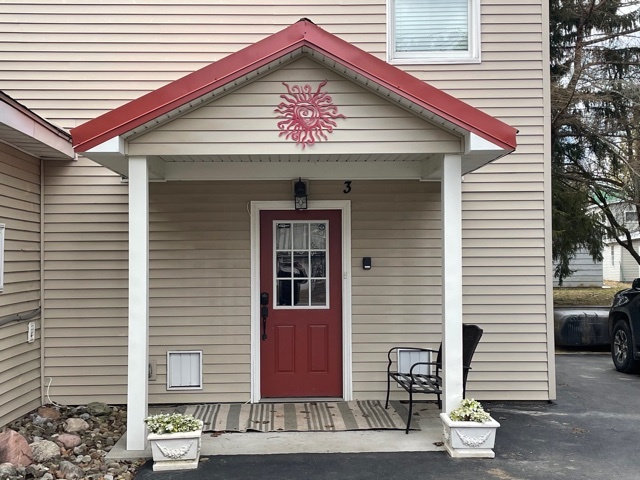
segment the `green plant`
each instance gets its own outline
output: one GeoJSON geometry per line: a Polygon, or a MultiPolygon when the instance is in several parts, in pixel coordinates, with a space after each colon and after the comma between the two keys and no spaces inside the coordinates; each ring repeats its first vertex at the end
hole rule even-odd
{"type": "Polygon", "coordinates": [[[489,420],[490,416],[483,408],[479,401],[472,399],[463,399],[460,406],[449,413],[449,417],[454,421],[470,421],[482,423],[489,420]]]}
{"type": "Polygon", "coordinates": [[[189,414],[174,413],[170,414],[160,414],[152,415],[144,419],[150,433],[156,434],[175,433],[189,432],[196,431],[202,428],[203,422],[189,414]]]}

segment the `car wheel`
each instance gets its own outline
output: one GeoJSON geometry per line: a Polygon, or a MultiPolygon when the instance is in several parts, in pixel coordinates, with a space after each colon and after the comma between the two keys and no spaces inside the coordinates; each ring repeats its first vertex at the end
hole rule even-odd
{"type": "Polygon", "coordinates": [[[619,320],[614,326],[612,334],[611,347],[612,345],[612,357],[615,368],[619,371],[625,373],[634,373],[640,371],[640,362],[633,357],[633,344],[631,332],[627,322],[623,320],[619,320]]]}

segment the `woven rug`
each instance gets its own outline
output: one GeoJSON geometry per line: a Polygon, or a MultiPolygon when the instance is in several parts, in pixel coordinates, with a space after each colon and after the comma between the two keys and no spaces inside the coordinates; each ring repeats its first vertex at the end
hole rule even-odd
{"type": "Polygon", "coordinates": [[[392,429],[406,429],[407,410],[397,402],[390,402],[390,408],[386,410],[380,402],[376,401],[281,403],[241,404],[204,404],[187,406],[185,413],[191,414],[204,422],[204,431],[223,431],[244,432],[248,430],[265,432],[286,431],[336,431],[392,429]]]}

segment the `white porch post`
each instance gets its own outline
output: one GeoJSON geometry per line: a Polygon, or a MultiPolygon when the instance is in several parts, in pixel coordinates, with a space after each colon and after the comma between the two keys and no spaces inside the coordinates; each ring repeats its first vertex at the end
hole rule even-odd
{"type": "Polygon", "coordinates": [[[462,198],[461,157],[457,155],[444,155],[442,163],[441,199],[442,209],[442,299],[443,387],[443,411],[448,413],[459,405],[463,395],[462,362],[462,198]]]}
{"type": "Polygon", "coordinates": [[[147,157],[130,157],[129,162],[129,298],[128,341],[127,440],[127,450],[142,450],[146,448],[146,426],[143,421],[148,411],[148,353],[149,313],[149,209],[147,157]]]}

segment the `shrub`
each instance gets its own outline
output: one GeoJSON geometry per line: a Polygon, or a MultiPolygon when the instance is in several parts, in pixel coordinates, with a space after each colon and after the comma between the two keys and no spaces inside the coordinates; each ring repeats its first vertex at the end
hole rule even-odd
{"type": "Polygon", "coordinates": [[[460,407],[457,408],[450,412],[449,417],[454,421],[470,421],[482,423],[489,420],[490,416],[483,408],[479,401],[472,399],[463,399],[460,407]]]}
{"type": "Polygon", "coordinates": [[[197,419],[191,415],[178,413],[173,413],[171,414],[162,414],[152,415],[144,419],[150,433],[157,434],[174,433],[189,432],[196,431],[202,428],[203,424],[201,420],[197,419]]]}

